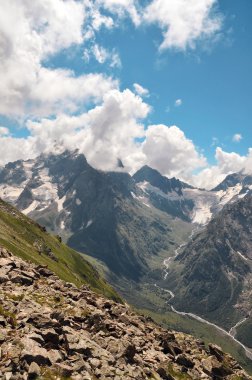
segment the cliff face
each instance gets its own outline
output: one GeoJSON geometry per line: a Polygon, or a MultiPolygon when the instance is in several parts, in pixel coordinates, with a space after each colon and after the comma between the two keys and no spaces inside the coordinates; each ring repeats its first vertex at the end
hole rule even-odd
{"type": "MultiPolygon", "coordinates": [[[[248,194],[234,203],[227,204],[220,213],[199,233],[185,246],[174,262],[175,269],[171,270],[167,278],[167,285],[176,295],[174,303],[179,310],[185,310],[203,316],[223,327],[229,329],[245,317],[251,323],[251,313],[252,309],[251,298],[252,268],[252,243],[251,239],[252,229],[252,195],[248,194]]],[[[242,341],[247,343],[250,348],[252,342],[245,338],[249,334],[249,329],[242,333],[242,341]]]]}
{"type": "Polygon", "coordinates": [[[223,379],[244,380],[251,379],[241,368],[237,362],[215,345],[206,346],[200,341],[188,335],[163,329],[144,317],[134,314],[128,306],[104,298],[91,291],[87,286],[77,287],[61,280],[45,266],[28,263],[14,256],[7,249],[0,248],[0,299],[1,303],[0,310],[0,378],[8,380],[41,379],[70,379],[74,380],[115,379],[156,379],[223,379]]]}

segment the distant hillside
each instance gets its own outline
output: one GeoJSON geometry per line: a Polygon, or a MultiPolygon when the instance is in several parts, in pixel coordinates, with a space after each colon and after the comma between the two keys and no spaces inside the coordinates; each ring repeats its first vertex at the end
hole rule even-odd
{"type": "Polygon", "coordinates": [[[252,268],[252,195],[248,194],[234,203],[227,204],[220,213],[209,223],[205,229],[198,234],[187,244],[176,258],[169,271],[165,285],[175,293],[174,305],[180,310],[193,312],[229,329],[237,323],[243,321],[234,329],[238,331],[240,339],[252,348],[251,335],[249,329],[251,322],[252,305],[251,300],[252,268]]]}

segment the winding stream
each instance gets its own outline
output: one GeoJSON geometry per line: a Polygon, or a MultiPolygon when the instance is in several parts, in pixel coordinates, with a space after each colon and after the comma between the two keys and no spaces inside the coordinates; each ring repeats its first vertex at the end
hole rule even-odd
{"type": "MultiPolygon", "coordinates": [[[[219,326],[213,323],[208,321],[201,317],[195,314],[176,310],[170,303],[175,297],[175,294],[170,290],[162,288],[155,284],[155,288],[156,287],[169,294],[171,298],[167,302],[173,312],[179,315],[186,316],[190,317],[202,323],[212,326],[219,331],[228,336],[239,345],[243,348],[245,352],[247,357],[252,360],[252,351],[241,342],[235,338],[236,332],[236,328],[241,325],[246,321],[248,317],[243,318],[238,322],[228,331],[225,330],[219,326]]],[[[179,252],[187,243],[182,243],[175,251],[174,256],[169,258],[165,259],[163,263],[165,267],[164,272],[164,279],[166,279],[169,273],[169,268],[172,260],[173,260],[178,256],[179,252]]],[[[197,229],[192,231],[189,239],[192,239],[193,235],[195,234],[197,229]]]]}

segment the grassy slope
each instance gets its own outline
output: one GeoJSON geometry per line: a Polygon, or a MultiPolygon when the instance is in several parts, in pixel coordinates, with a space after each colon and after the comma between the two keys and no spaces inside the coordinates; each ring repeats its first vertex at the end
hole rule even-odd
{"type": "Polygon", "coordinates": [[[103,294],[108,297],[113,299],[120,300],[119,296],[105,280],[103,280],[96,270],[78,253],[59,241],[56,237],[51,235],[46,232],[37,224],[0,199],[0,245],[11,251],[13,254],[37,264],[47,265],[49,269],[56,273],[62,279],[68,282],[71,282],[79,286],[83,284],[88,284],[96,291],[103,294]],[[37,242],[44,244],[42,245],[50,248],[54,255],[58,260],[57,262],[44,253],[39,253],[36,247],[37,242]]]}

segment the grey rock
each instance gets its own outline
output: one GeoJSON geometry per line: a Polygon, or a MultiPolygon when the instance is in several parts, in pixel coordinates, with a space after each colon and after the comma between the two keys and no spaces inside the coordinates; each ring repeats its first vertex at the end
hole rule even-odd
{"type": "Polygon", "coordinates": [[[32,362],[29,366],[28,373],[28,379],[31,380],[35,379],[40,375],[41,371],[39,366],[36,362],[32,362]]]}

